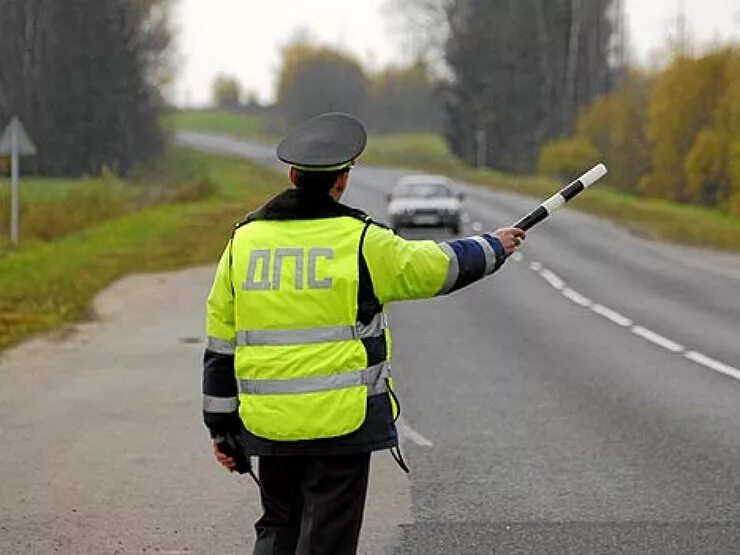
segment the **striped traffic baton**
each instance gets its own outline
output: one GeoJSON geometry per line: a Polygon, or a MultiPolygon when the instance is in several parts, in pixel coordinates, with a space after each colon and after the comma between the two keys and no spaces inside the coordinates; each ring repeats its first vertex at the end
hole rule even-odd
{"type": "Polygon", "coordinates": [[[607,169],[604,164],[598,164],[580,177],[558,192],[546,200],[537,208],[528,214],[512,226],[526,231],[545,219],[556,210],[596,182],[603,177],[607,173],[607,169]]]}

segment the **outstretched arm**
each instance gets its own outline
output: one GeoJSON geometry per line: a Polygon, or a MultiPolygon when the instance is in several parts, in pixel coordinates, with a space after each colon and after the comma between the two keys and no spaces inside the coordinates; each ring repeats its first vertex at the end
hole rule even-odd
{"type": "Polygon", "coordinates": [[[495,272],[526,236],[524,231],[514,228],[501,228],[489,234],[439,243],[432,241],[408,241],[379,226],[371,225],[366,235],[363,252],[368,264],[377,296],[381,303],[402,300],[427,298],[445,294],[458,290],[495,272]]]}

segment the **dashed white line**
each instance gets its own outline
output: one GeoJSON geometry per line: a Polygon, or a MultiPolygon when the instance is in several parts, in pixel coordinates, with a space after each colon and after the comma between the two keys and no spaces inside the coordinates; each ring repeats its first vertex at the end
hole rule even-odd
{"type": "Polygon", "coordinates": [[[523,258],[522,254],[519,252],[515,252],[510,255],[510,258],[516,262],[520,262],[523,258]]]}
{"type": "Polygon", "coordinates": [[[424,447],[432,447],[433,443],[417,432],[407,424],[405,422],[402,418],[399,418],[397,425],[398,430],[402,440],[405,439],[409,440],[419,446],[424,447]]]}
{"type": "Polygon", "coordinates": [[[558,290],[562,290],[565,286],[565,282],[555,273],[548,269],[542,269],[540,275],[552,286],[558,290]]]}
{"type": "Polygon", "coordinates": [[[684,346],[650,330],[641,326],[636,325],[631,328],[632,333],[668,350],[677,353],[681,353],[686,350],[684,346]]]}
{"type": "Polygon", "coordinates": [[[687,359],[711,369],[715,371],[734,378],[740,381],[740,370],[695,351],[687,351],[684,355],[687,359]]]}
{"type": "Polygon", "coordinates": [[[582,307],[590,308],[594,304],[591,300],[570,288],[566,287],[561,293],[568,299],[582,307]]]}
{"type": "MultiPolygon", "coordinates": [[[[578,305],[590,309],[595,313],[604,317],[621,327],[630,328],[631,333],[667,350],[677,354],[682,354],[687,359],[712,370],[740,381],[740,369],[734,367],[695,351],[687,351],[686,347],[651,330],[638,325],[634,325],[632,320],[614,310],[595,302],[572,289],[565,286],[565,282],[556,274],[537,261],[532,261],[529,265],[530,269],[538,273],[554,288],[561,291],[564,297],[578,305]]],[[[515,252],[511,257],[517,261],[523,260],[519,252],[515,252]]]]}
{"type": "Polygon", "coordinates": [[[470,217],[469,213],[465,212],[464,211],[461,215],[461,219],[463,223],[469,223],[471,218],[470,217]]]}
{"type": "Polygon", "coordinates": [[[591,310],[596,313],[623,327],[629,327],[634,323],[628,318],[614,310],[597,303],[596,303],[591,306],[591,310]]]}
{"type": "Polygon", "coordinates": [[[478,233],[482,231],[483,227],[481,223],[479,222],[475,222],[472,224],[472,228],[473,232],[478,233]]]}

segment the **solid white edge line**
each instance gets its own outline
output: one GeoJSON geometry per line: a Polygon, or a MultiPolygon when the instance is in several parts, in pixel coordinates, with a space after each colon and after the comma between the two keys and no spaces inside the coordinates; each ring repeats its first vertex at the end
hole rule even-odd
{"type": "Polygon", "coordinates": [[[613,310],[598,303],[596,303],[591,306],[591,310],[595,313],[600,315],[608,319],[614,323],[623,327],[628,327],[633,324],[632,320],[613,310]]]}
{"type": "Polygon", "coordinates": [[[401,418],[398,419],[397,426],[401,440],[407,439],[419,446],[424,447],[433,447],[433,443],[412,428],[401,418]]]}
{"type": "Polygon", "coordinates": [[[679,354],[685,350],[684,346],[650,330],[641,326],[636,325],[631,328],[632,333],[668,350],[679,354]]]}
{"type": "Polygon", "coordinates": [[[717,372],[728,376],[740,381],[740,370],[696,351],[689,351],[684,354],[684,357],[694,362],[717,372]]]}
{"type": "Polygon", "coordinates": [[[543,279],[549,283],[553,287],[558,290],[562,290],[565,286],[565,282],[556,274],[550,270],[545,268],[540,273],[543,279]]]}
{"type": "Polygon", "coordinates": [[[590,308],[593,304],[593,301],[570,288],[566,287],[561,293],[568,299],[578,305],[586,308],[590,308]]]}

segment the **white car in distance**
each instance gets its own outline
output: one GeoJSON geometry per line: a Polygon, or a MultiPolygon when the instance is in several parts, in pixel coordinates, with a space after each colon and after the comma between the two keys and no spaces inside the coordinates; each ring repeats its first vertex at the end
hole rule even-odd
{"type": "Polygon", "coordinates": [[[388,205],[387,209],[391,226],[396,233],[403,228],[422,227],[449,228],[453,234],[459,234],[461,227],[461,201],[465,196],[461,193],[456,193],[447,177],[440,175],[409,175],[403,177],[398,181],[391,194],[387,195],[388,205]]]}

